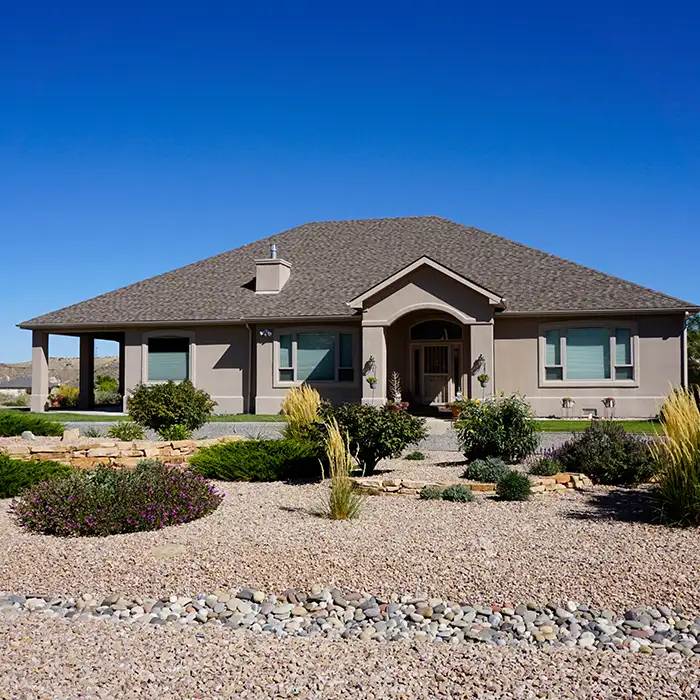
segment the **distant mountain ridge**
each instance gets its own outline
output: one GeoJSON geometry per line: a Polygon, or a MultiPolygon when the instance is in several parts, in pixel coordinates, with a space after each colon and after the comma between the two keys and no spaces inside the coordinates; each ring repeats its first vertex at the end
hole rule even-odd
{"type": "MultiPolygon", "coordinates": [[[[49,358],[49,376],[54,378],[61,383],[65,383],[77,385],[79,381],[79,358],[49,358]]],[[[11,379],[18,377],[31,375],[31,362],[23,362],[21,363],[0,363],[0,380],[11,379]]],[[[118,378],[119,366],[118,356],[95,358],[95,374],[107,375],[118,378]]]]}

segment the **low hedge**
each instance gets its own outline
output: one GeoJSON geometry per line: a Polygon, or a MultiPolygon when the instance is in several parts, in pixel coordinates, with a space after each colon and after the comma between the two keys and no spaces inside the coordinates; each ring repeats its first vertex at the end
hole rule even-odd
{"type": "Polygon", "coordinates": [[[189,460],[193,469],[205,477],[227,481],[275,481],[293,479],[321,478],[322,474],[319,450],[317,446],[311,443],[292,439],[267,440],[263,439],[223,443],[199,449],[189,460]]]}
{"type": "Polygon", "coordinates": [[[71,467],[54,461],[28,461],[12,459],[8,455],[0,454],[0,498],[11,498],[16,496],[28,487],[56,477],[65,476],[71,473],[71,467]]]}
{"type": "Polygon", "coordinates": [[[60,422],[18,411],[3,409],[0,412],[0,437],[6,437],[19,436],[25,431],[29,431],[38,436],[59,436],[63,434],[64,427],[60,422]]]}

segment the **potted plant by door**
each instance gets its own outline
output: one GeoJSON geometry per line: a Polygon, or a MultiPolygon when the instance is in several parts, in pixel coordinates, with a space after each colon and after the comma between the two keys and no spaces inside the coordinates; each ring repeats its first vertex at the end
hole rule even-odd
{"type": "Polygon", "coordinates": [[[371,376],[366,378],[366,380],[368,384],[372,390],[375,390],[377,385],[377,378],[373,376],[371,376]]]}
{"type": "Polygon", "coordinates": [[[486,387],[487,384],[489,380],[489,375],[485,373],[483,373],[479,375],[478,374],[477,379],[482,387],[486,387]]]}

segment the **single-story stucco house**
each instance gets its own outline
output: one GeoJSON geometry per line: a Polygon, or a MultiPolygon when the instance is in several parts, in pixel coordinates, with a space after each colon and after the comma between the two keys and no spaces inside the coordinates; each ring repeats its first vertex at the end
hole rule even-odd
{"type": "Polygon", "coordinates": [[[686,316],[699,308],[689,303],[477,229],[434,216],[310,223],[19,324],[33,332],[33,410],[42,411],[46,402],[48,334],[80,336],[82,408],[91,408],[94,339],[118,340],[120,347],[120,388],[124,393],[139,383],[188,379],[211,394],[220,413],[277,413],[288,387],[307,381],[329,400],[381,404],[387,400],[388,377],[395,371],[401,374],[404,396],[414,405],[446,405],[460,395],[482,398],[478,375],[489,374],[486,392],[524,393],[539,416],[562,415],[562,399],[571,398],[575,403],[569,415],[603,414],[603,399],[614,398],[617,416],[653,417],[670,386],[687,384],[686,316]],[[366,379],[377,377],[374,389],[366,379]]]}

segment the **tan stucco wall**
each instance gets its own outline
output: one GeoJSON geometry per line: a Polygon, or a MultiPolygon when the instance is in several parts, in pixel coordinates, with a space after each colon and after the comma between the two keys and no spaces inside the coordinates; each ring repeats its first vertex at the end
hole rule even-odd
{"type": "MultiPolygon", "coordinates": [[[[569,318],[519,318],[495,317],[495,389],[509,394],[518,391],[525,394],[539,416],[563,416],[561,401],[563,397],[572,397],[576,402],[571,415],[580,417],[585,409],[596,408],[599,415],[603,415],[602,399],[610,396],[616,399],[615,415],[619,417],[650,417],[655,416],[671,384],[678,385],[682,380],[682,340],[684,317],[680,315],[666,316],[641,315],[632,317],[616,317],[617,321],[637,324],[639,337],[637,362],[638,378],[637,386],[617,386],[601,382],[596,386],[541,387],[539,368],[539,333],[541,324],[571,321],[569,318]]],[[[591,325],[610,322],[606,317],[589,318],[591,325]]]]}

